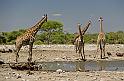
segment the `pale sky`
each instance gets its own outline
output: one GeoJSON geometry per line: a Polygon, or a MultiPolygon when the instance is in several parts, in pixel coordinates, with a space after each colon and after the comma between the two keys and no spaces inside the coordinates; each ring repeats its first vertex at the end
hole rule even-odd
{"type": "Polygon", "coordinates": [[[48,19],[51,20],[56,20],[62,22],[64,25],[64,31],[71,32],[76,32],[77,30],[77,26],[76,28],[77,23],[80,23],[85,24],[89,19],[92,20],[92,25],[89,29],[88,32],[92,33],[93,32],[98,32],[99,30],[99,24],[98,19],[101,15],[103,18],[103,28],[105,32],[117,31],[121,30],[124,31],[124,0],[0,0],[0,32],[5,31],[12,31],[25,28],[28,28],[33,25],[42,18],[43,15],[47,13],[48,15],[48,19]]]}

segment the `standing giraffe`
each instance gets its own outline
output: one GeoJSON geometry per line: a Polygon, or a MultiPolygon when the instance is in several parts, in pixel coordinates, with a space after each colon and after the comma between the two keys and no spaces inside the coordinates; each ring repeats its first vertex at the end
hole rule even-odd
{"type": "Polygon", "coordinates": [[[79,35],[74,39],[74,43],[76,50],[76,54],[79,50],[79,47],[83,45],[79,43],[81,43],[81,39],[82,33],[80,33],[81,29],[80,26],[81,28],[81,24],[77,23],[79,24],[77,25],[79,30],[79,35]],[[80,36],[80,34],[81,34],[81,35],[80,36]]]}
{"type": "Polygon", "coordinates": [[[80,27],[82,26],[79,24],[78,25],[79,31],[79,35],[76,36],[74,40],[75,47],[76,49],[76,54],[78,50],[78,52],[81,56],[83,61],[84,60],[85,60],[84,47],[84,42],[83,38],[85,33],[89,27],[91,23],[91,21],[89,21],[85,28],[84,28],[82,31],[80,27]],[[82,53],[82,48],[83,50],[83,56],[82,53]],[[83,57],[84,55],[84,59],[83,57]]]}
{"type": "Polygon", "coordinates": [[[104,59],[105,57],[105,33],[103,31],[102,24],[103,18],[101,17],[99,18],[100,26],[100,30],[97,40],[97,53],[100,46],[101,56],[101,60],[103,57],[102,52],[104,55],[104,59]]]}
{"type": "Polygon", "coordinates": [[[35,38],[35,36],[38,31],[45,21],[46,23],[47,21],[47,15],[48,14],[44,15],[42,19],[32,27],[26,30],[26,32],[16,38],[16,42],[15,46],[16,50],[15,52],[16,56],[16,62],[18,62],[19,55],[18,54],[22,46],[27,45],[29,45],[29,53],[28,62],[31,62],[32,60],[32,49],[35,38]]]}

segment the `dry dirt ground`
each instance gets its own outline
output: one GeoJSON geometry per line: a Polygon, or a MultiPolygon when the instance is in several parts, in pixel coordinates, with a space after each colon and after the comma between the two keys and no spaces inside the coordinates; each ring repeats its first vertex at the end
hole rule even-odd
{"type": "MultiPolygon", "coordinates": [[[[14,70],[5,65],[6,66],[0,65],[0,81],[124,81],[124,71],[96,71],[82,72],[76,71],[78,72],[60,72],[62,73],[55,72],[37,71],[30,71],[31,72],[29,75],[29,71],[21,71],[14,70]]],[[[39,62],[44,61],[67,61],[72,60],[74,61],[80,58],[79,54],[75,53],[74,46],[72,45],[51,45],[45,46],[47,45],[43,45],[41,46],[34,46],[33,53],[33,61],[39,62]]],[[[117,57],[116,54],[117,52],[124,53],[124,45],[107,45],[106,48],[106,52],[110,52],[113,54],[107,59],[111,59],[124,60],[124,56],[122,57],[117,57]]],[[[96,45],[88,44],[86,46],[85,44],[85,49],[86,59],[91,59],[93,60],[100,59],[100,53],[97,53],[97,55],[96,54],[96,49],[96,45]],[[98,58],[94,58],[95,54],[98,58]]],[[[14,62],[15,62],[15,54],[13,53],[0,53],[0,58],[4,60],[5,63],[14,62]]],[[[27,62],[28,54],[27,47],[23,47],[19,53],[20,57],[19,58],[19,62],[27,62]]],[[[6,46],[8,47],[15,48],[12,46],[6,46]]],[[[106,55],[107,57],[107,54],[106,55]]]]}

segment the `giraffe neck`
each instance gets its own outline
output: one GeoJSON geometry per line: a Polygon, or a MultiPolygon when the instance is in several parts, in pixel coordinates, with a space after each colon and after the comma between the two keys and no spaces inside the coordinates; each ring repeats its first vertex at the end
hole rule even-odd
{"type": "Polygon", "coordinates": [[[100,32],[103,32],[102,24],[102,20],[100,20],[100,32]]]}
{"type": "Polygon", "coordinates": [[[37,23],[32,27],[26,31],[32,33],[33,36],[35,36],[38,31],[43,24],[43,23],[47,21],[47,16],[44,17],[37,23]]]}
{"type": "Polygon", "coordinates": [[[102,25],[103,26],[102,24],[103,18],[101,17],[99,18],[100,24],[100,32],[104,32],[103,31],[102,25]]]}
{"type": "Polygon", "coordinates": [[[91,23],[91,21],[89,21],[85,28],[81,31],[82,33],[83,36],[89,27],[91,23]]]}

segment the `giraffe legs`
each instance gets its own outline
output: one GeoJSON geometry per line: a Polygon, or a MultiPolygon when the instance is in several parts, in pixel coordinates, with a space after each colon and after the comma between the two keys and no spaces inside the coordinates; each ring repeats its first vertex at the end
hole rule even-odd
{"type": "Polygon", "coordinates": [[[76,43],[75,48],[77,54],[78,51],[78,47],[76,43]]]}
{"type": "Polygon", "coordinates": [[[104,43],[103,49],[104,57],[105,59],[105,41],[104,43]]]}
{"type": "Polygon", "coordinates": [[[81,61],[82,60],[84,59],[82,53],[82,47],[79,47],[79,53],[81,57],[81,61]]]}
{"type": "Polygon", "coordinates": [[[97,52],[98,54],[99,47],[100,45],[100,58],[103,59],[105,58],[105,41],[101,40],[97,40],[97,52]]]}
{"type": "Polygon", "coordinates": [[[104,48],[100,49],[101,51],[101,59],[104,59],[105,57],[105,49],[104,48]]]}
{"type": "Polygon", "coordinates": [[[98,54],[100,42],[100,40],[97,40],[97,47],[96,54],[94,55],[94,59],[95,58],[99,56],[95,55],[98,54]]]}
{"type": "Polygon", "coordinates": [[[100,49],[101,53],[101,60],[102,58],[102,49],[100,49]]]}
{"type": "Polygon", "coordinates": [[[21,45],[17,45],[19,46],[16,46],[16,52],[15,50],[16,60],[14,61],[18,62],[19,54],[18,54],[22,46],[21,45]]]}
{"type": "MultiPolygon", "coordinates": [[[[30,63],[32,60],[32,49],[33,45],[32,41],[29,45],[29,53],[28,62],[30,63]]],[[[16,52],[15,50],[16,60],[14,61],[18,62],[19,54],[18,54],[22,46],[23,45],[16,45],[16,52]]]]}
{"type": "Polygon", "coordinates": [[[18,62],[19,54],[18,55],[19,49],[16,53],[16,60],[14,61],[18,62]]]}
{"type": "Polygon", "coordinates": [[[29,45],[29,53],[28,62],[31,63],[32,59],[32,49],[33,45],[32,41],[29,45]]]}
{"type": "Polygon", "coordinates": [[[101,55],[101,59],[104,59],[105,57],[105,45],[104,41],[101,41],[100,44],[101,55]]]}
{"type": "Polygon", "coordinates": [[[85,59],[84,48],[84,41],[82,47],[83,45],[83,56],[84,56],[83,60],[87,60],[85,59]]]}
{"type": "Polygon", "coordinates": [[[78,47],[79,50],[78,50],[81,57],[81,60],[85,60],[83,61],[87,60],[85,59],[84,48],[84,43],[80,42],[80,45],[78,47]],[[81,43],[82,43],[82,44],[81,45],[81,43]],[[82,52],[82,50],[83,50],[83,51],[82,52]],[[82,53],[83,53],[83,54],[82,55],[82,53]]]}
{"type": "Polygon", "coordinates": [[[75,39],[74,46],[75,44],[75,48],[76,54],[79,50],[79,42],[76,40],[75,39]]]}
{"type": "Polygon", "coordinates": [[[100,48],[101,56],[100,54],[101,58],[102,60],[102,53],[103,49],[101,41],[100,43],[100,48]]]}

